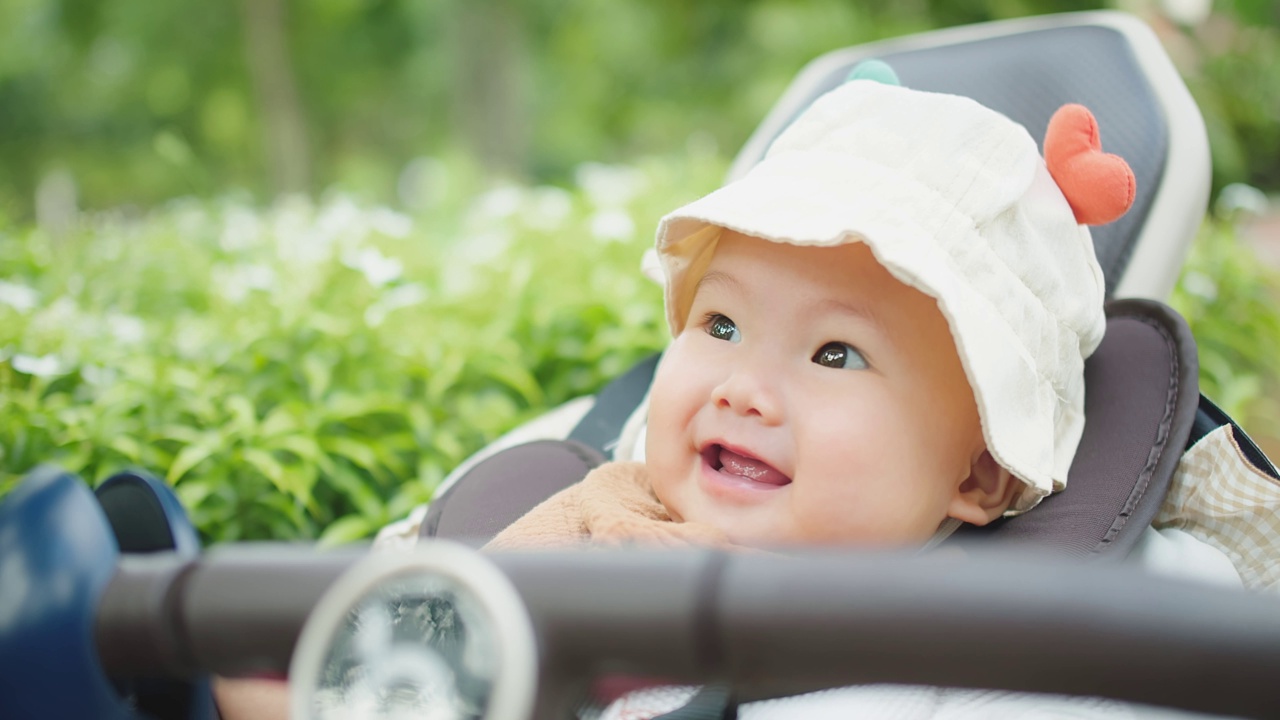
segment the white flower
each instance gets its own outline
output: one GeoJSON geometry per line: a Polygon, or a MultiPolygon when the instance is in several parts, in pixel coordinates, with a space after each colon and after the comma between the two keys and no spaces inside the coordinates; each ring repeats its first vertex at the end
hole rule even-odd
{"type": "Polygon", "coordinates": [[[1216,204],[1216,208],[1221,215],[1239,215],[1259,217],[1265,214],[1268,208],[1268,200],[1266,194],[1261,190],[1245,183],[1233,183],[1224,187],[1219,193],[1216,204]]]}
{"type": "Polygon", "coordinates": [[[140,343],[145,337],[145,326],[142,320],[136,316],[117,313],[111,313],[106,318],[106,325],[111,336],[118,342],[124,345],[130,345],[140,343]]]}
{"type": "Polygon", "coordinates": [[[406,215],[384,207],[373,209],[368,216],[369,222],[374,230],[386,236],[398,239],[403,239],[409,235],[413,227],[412,219],[406,215]]]}
{"type": "Polygon", "coordinates": [[[512,234],[504,229],[488,232],[475,234],[458,239],[451,248],[448,257],[453,267],[458,266],[469,268],[493,265],[502,260],[509,250],[512,242],[512,234]]]}
{"type": "Polygon", "coordinates": [[[1181,285],[1185,291],[1206,301],[1213,301],[1218,295],[1217,283],[1209,276],[1199,271],[1189,270],[1182,276],[1181,285]]]}
{"type": "Polygon", "coordinates": [[[357,251],[351,250],[343,254],[342,260],[343,264],[362,273],[370,284],[375,287],[381,287],[399,278],[403,271],[403,265],[399,260],[382,255],[376,248],[366,247],[357,251]]]}
{"type": "Polygon", "coordinates": [[[100,387],[108,386],[114,383],[118,377],[118,371],[113,368],[106,368],[91,364],[85,364],[80,369],[81,376],[88,384],[100,387]]]}
{"type": "Polygon", "coordinates": [[[507,266],[507,256],[513,241],[512,233],[507,227],[501,227],[489,232],[479,233],[458,238],[447,250],[445,266],[448,270],[441,275],[439,289],[445,297],[461,297],[474,292],[484,275],[483,269],[507,266]]]}
{"type": "Polygon", "coordinates": [[[1186,26],[1197,26],[1204,22],[1210,15],[1212,8],[1212,0],[1160,0],[1160,4],[1166,16],[1173,21],[1186,26]]]}
{"type": "Polygon", "coordinates": [[[450,270],[442,275],[439,282],[439,288],[442,295],[449,298],[457,298],[464,297],[472,293],[480,281],[475,267],[457,264],[450,266],[450,270]]]}
{"type": "Polygon", "coordinates": [[[612,241],[623,241],[634,237],[635,227],[634,222],[628,213],[619,209],[607,209],[596,212],[590,219],[590,232],[597,240],[612,241]]]}
{"type": "Polygon", "coordinates": [[[523,200],[523,191],[520,187],[512,185],[503,185],[492,189],[480,195],[474,200],[468,213],[471,219],[482,221],[507,219],[518,211],[523,200]]]}
{"type": "Polygon", "coordinates": [[[270,267],[259,264],[238,264],[233,266],[219,265],[214,267],[212,273],[214,284],[219,292],[225,299],[234,304],[244,301],[252,290],[269,290],[276,285],[276,274],[270,267]]]}
{"type": "Polygon", "coordinates": [[[21,284],[0,280],[0,304],[5,304],[24,314],[35,308],[38,303],[38,293],[32,288],[21,284]]]}
{"type": "Polygon", "coordinates": [[[65,295],[59,297],[38,313],[34,321],[36,327],[44,327],[69,329],[73,332],[78,332],[86,323],[86,319],[82,318],[76,303],[65,295]]]}
{"type": "Polygon", "coordinates": [[[578,167],[575,174],[577,183],[597,207],[608,208],[622,206],[629,202],[645,189],[648,183],[646,175],[639,169],[628,166],[593,163],[584,163],[578,167]]]}
{"type": "Polygon", "coordinates": [[[559,228],[569,216],[572,209],[571,194],[563,189],[550,186],[544,186],[534,189],[531,193],[531,201],[522,216],[526,224],[536,229],[550,231],[559,228]]]}
{"type": "Polygon", "coordinates": [[[173,200],[167,203],[164,211],[174,225],[180,237],[187,238],[207,238],[211,223],[207,212],[201,203],[192,198],[183,197],[173,200]]]}
{"type": "Polygon", "coordinates": [[[241,265],[246,284],[253,289],[260,290],[269,290],[275,286],[276,282],[276,273],[271,267],[260,264],[241,265]]]}
{"type": "Polygon", "coordinates": [[[225,212],[223,222],[223,226],[219,241],[220,246],[224,251],[231,252],[245,250],[259,243],[262,235],[262,223],[257,214],[248,208],[235,206],[225,212]]]}
{"type": "Polygon", "coordinates": [[[419,304],[425,301],[429,297],[426,290],[420,283],[407,283],[389,289],[372,305],[365,311],[365,321],[371,327],[376,327],[382,324],[387,316],[395,310],[419,304]]]}
{"type": "Polygon", "coordinates": [[[47,378],[65,374],[67,370],[63,361],[54,354],[36,356],[20,353],[14,355],[11,360],[12,367],[20,372],[36,377],[47,378]]]}
{"type": "Polygon", "coordinates": [[[176,324],[176,329],[171,340],[180,357],[187,358],[203,358],[207,353],[208,338],[210,334],[207,324],[201,317],[190,313],[184,313],[176,324]]]}
{"type": "Polygon", "coordinates": [[[314,223],[313,241],[318,241],[328,245],[338,243],[345,247],[357,246],[367,233],[367,225],[364,214],[354,200],[344,195],[338,195],[323,207],[314,223]]]}
{"type": "Polygon", "coordinates": [[[277,255],[282,260],[289,262],[318,263],[330,257],[330,249],[326,239],[313,232],[311,221],[313,210],[308,198],[296,194],[279,198],[271,214],[271,231],[275,238],[277,255]]]}

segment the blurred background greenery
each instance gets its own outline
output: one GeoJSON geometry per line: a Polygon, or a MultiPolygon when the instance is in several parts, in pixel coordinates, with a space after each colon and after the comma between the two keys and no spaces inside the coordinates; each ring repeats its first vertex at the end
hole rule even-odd
{"type": "Polygon", "coordinates": [[[1214,208],[1172,302],[1189,318],[1201,344],[1204,388],[1279,451],[1275,361],[1280,354],[1275,271],[1262,259],[1280,240],[1266,199],[1280,190],[1280,9],[1275,0],[703,0],[450,0],[168,1],[0,0],[0,494],[38,462],[55,461],[94,482],[127,465],[146,467],[172,481],[207,539],[322,537],[333,542],[362,537],[426,499],[449,468],[505,429],[599,385],[664,342],[659,292],[636,269],[660,213],[714,188],[740,145],[804,63],[827,50],[931,28],[1040,13],[1118,7],[1147,19],[1165,43],[1206,116],[1214,158],[1214,208]]]}

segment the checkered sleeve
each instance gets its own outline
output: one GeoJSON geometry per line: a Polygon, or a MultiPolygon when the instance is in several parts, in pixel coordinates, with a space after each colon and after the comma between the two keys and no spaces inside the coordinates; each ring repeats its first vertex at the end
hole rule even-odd
{"type": "Polygon", "coordinates": [[[1223,552],[1230,558],[1246,587],[1253,590],[1280,591],[1280,482],[1255,468],[1245,457],[1229,424],[1211,432],[1185,453],[1173,478],[1169,492],[1154,524],[1157,529],[1173,528],[1180,529],[1223,552]]]}

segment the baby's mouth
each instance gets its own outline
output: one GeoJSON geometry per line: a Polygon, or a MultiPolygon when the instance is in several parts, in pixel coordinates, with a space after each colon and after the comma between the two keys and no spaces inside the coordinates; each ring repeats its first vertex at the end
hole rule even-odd
{"type": "Polygon", "coordinates": [[[764,461],[746,454],[731,450],[719,444],[711,444],[702,453],[704,458],[711,468],[722,473],[765,485],[780,486],[791,484],[791,479],[764,461]]]}

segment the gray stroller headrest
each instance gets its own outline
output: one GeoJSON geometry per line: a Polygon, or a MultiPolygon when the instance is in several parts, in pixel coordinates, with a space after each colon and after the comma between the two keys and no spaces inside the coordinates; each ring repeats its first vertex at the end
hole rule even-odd
{"type": "Polygon", "coordinates": [[[1107,304],[1107,332],[1099,349],[1086,363],[1086,426],[1064,491],[1046,499],[1033,511],[980,528],[965,528],[955,537],[1033,543],[1054,553],[1080,557],[1123,558],[1132,550],[1143,530],[1154,520],[1191,433],[1199,401],[1197,356],[1194,340],[1183,318],[1165,305],[1151,301],[1123,300],[1107,304]]]}
{"type": "Polygon", "coordinates": [[[802,70],[737,156],[728,176],[734,180],[758,162],[781,131],[817,97],[843,83],[852,67],[870,57],[889,63],[906,87],[968,96],[1020,123],[1040,141],[1051,115],[1065,103],[1081,103],[1095,114],[1109,151],[1124,157],[1137,177],[1137,192],[1131,210],[1117,222],[1091,229],[1097,256],[1105,276],[1108,297],[1167,297],[1207,204],[1211,171],[1207,138],[1198,109],[1157,37],[1141,20],[1121,12],[1102,11],[1023,18],[930,32],[837,50],[817,58],[802,70]]]}

